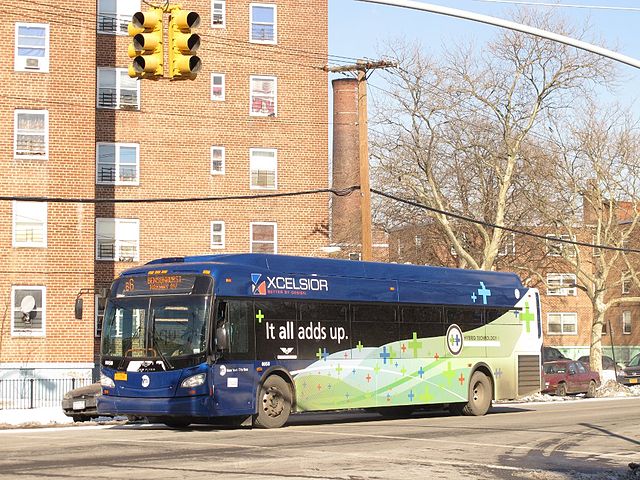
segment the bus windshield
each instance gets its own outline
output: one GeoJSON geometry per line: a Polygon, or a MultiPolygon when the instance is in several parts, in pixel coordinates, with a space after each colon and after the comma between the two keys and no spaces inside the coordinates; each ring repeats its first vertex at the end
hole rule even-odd
{"type": "Polygon", "coordinates": [[[209,315],[209,296],[176,295],[161,297],[131,297],[111,298],[105,312],[101,348],[103,356],[115,357],[146,358],[191,356],[203,354],[206,350],[207,322],[209,315]]]}

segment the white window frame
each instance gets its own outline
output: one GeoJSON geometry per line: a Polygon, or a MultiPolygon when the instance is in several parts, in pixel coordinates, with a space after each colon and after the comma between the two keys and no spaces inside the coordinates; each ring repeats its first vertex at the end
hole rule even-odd
{"type": "Polygon", "coordinates": [[[34,248],[46,248],[47,244],[48,202],[37,202],[15,201],[14,199],[13,204],[12,237],[12,246],[15,248],[25,247],[34,248]],[[17,238],[17,214],[19,209],[30,209],[34,218],[34,224],[40,225],[42,232],[42,242],[30,241],[19,241],[17,238]]]}
{"type": "Polygon", "coordinates": [[[224,249],[226,244],[226,240],[225,223],[224,221],[210,221],[210,249],[224,249]],[[221,240],[220,242],[214,242],[214,235],[220,236],[221,240]],[[214,232],[214,226],[218,226],[221,227],[220,231],[214,232]]]}
{"type": "Polygon", "coordinates": [[[225,175],[226,155],[226,151],[225,147],[217,146],[212,146],[210,152],[210,161],[211,159],[210,168],[210,173],[213,175],[225,175]],[[214,160],[214,152],[221,152],[221,159],[222,165],[220,170],[214,170],[213,164],[214,160]]]}
{"type": "Polygon", "coordinates": [[[131,143],[98,142],[96,144],[96,185],[121,185],[138,186],[140,181],[140,151],[139,144],[131,143]],[[109,181],[101,180],[100,171],[100,149],[107,146],[113,146],[115,151],[114,165],[115,169],[115,181],[109,181]],[[121,156],[121,148],[134,148],[136,161],[135,166],[135,179],[130,181],[120,180],[121,156]]]}
{"type": "Polygon", "coordinates": [[[128,25],[134,13],[141,10],[141,2],[135,2],[132,0],[114,0],[116,4],[116,11],[101,11],[100,0],[98,0],[96,8],[97,8],[97,21],[96,26],[97,32],[101,34],[120,35],[128,35],[128,25]],[[113,29],[105,29],[100,27],[103,26],[102,18],[113,19],[113,25],[117,28],[113,29]]]}
{"type": "Polygon", "coordinates": [[[515,255],[516,251],[515,238],[515,233],[511,232],[503,234],[502,243],[500,249],[497,256],[502,256],[515,255]]]}
{"type": "Polygon", "coordinates": [[[562,257],[565,249],[572,249],[567,252],[567,257],[575,257],[577,253],[577,246],[572,244],[567,244],[563,242],[557,242],[553,243],[554,240],[562,240],[575,241],[575,236],[571,236],[567,234],[556,235],[554,234],[546,234],[547,240],[546,239],[547,246],[547,252],[549,256],[553,256],[562,257]],[[558,253],[553,253],[551,249],[558,249],[558,253]]]}
{"type": "Polygon", "coordinates": [[[578,336],[578,319],[577,312],[548,312],[547,315],[547,335],[563,335],[578,336]],[[549,327],[550,321],[552,316],[558,316],[560,321],[560,332],[551,332],[549,327]],[[570,332],[572,331],[566,332],[565,329],[565,325],[574,325],[576,331],[570,332]]]}
{"type": "Polygon", "coordinates": [[[50,53],[50,28],[49,24],[37,23],[16,23],[15,28],[15,39],[14,68],[15,71],[44,73],[49,73],[50,53]],[[36,46],[20,44],[20,40],[19,29],[24,28],[40,28],[44,29],[44,46],[36,46]],[[34,50],[44,50],[42,57],[38,56],[20,55],[18,51],[22,48],[30,48],[34,50]],[[29,65],[34,63],[35,59],[37,67],[29,65]]]}
{"type": "Polygon", "coordinates": [[[250,148],[249,156],[250,156],[249,162],[250,170],[249,178],[250,184],[250,189],[255,190],[277,190],[278,154],[277,149],[269,148],[250,148]],[[268,172],[271,170],[260,170],[253,167],[255,166],[254,159],[257,164],[257,157],[255,160],[253,156],[259,152],[266,152],[273,153],[273,178],[274,176],[273,186],[266,186],[254,185],[253,178],[254,170],[257,174],[260,172],[268,172]]]}
{"type": "Polygon", "coordinates": [[[632,318],[631,311],[623,311],[622,314],[622,333],[625,335],[631,335],[632,331],[632,318]]]}
{"type": "Polygon", "coordinates": [[[253,249],[254,243],[265,244],[273,244],[273,254],[277,254],[278,250],[277,239],[277,222],[250,222],[250,252],[253,253],[253,249]],[[273,241],[254,241],[254,226],[273,226],[273,230],[274,234],[273,241]]]}
{"type": "Polygon", "coordinates": [[[116,262],[129,261],[135,262],[139,261],[140,249],[140,223],[138,219],[110,218],[96,218],[95,239],[96,250],[95,254],[98,261],[112,261],[116,262]],[[100,243],[98,237],[100,225],[110,223],[114,223],[114,239],[113,256],[101,256],[100,247],[100,243]],[[123,239],[118,237],[118,229],[127,224],[134,226],[137,231],[137,239],[123,239]],[[128,246],[135,246],[135,254],[132,258],[121,255],[122,248],[128,246]]]}
{"type": "Polygon", "coordinates": [[[106,307],[106,301],[107,297],[105,295],[104,297],[97,293],[94,296],[94,337],[100,337],[102,331],[104,316],[105,309],[100,309],[100,302],[102,299],[104,303],[104,307],[106,307]]]}
{"type": "Polygon", "coordinates": [[[96,108],[100,109],[123,110],[140,110],[140,80],[131,80],[136,82],[136,103],[127,103],[125,104],[121,103],[122,81],[123,78],[130,79],[128,75],[128,69],[124,68],[102,67],[97,67],[96,88],[96,108]],[[105,87],[101,87],[101,74],[111,71],[115,73],[115,96],[116,100],[114,105],[101,104],[100,99],[100,94],[101,88],[107,88],[105,87]]]}
{"type": "Polygon", "coordinates": [[[14,159],[21,160],[48,160],[49,156],[49,118],[47,110],[32,110],[20,109],[14,111],[14,159]],[[19,134],[24,135],[42,136],[44,139],[44,154],[33,154],[26,150],[24,154],[18,154],[18,138],[19,134]],[[39,130],[19,129],[19,117],[24,114],[25,115],[43,115],[43,125],[42,134],[39,130]]]}
{"type": "Polygon", "coordinates": [[[575,285],[577,281],[575,274],[561,273],[548,273],[546,278],[547,290],[547,295],[552,296],[577,296],[577,286],[572,287],[568,285],[575,285]],[[554,282],[555,286],[551,286],[552,282],[554,282]]]}
{"type": "Polygon", "coordinates": [[[631,273],[629,272],[622,272],[621,277],[621,293],[624,294],[629,294],[631,289],[632,281],[631,273]]]}
{"type": "Polygon", "coordinates": [[[277,77],[273,76],[257,75],[252,75],[249,82],[250,88],[249,115],[254,116],[266,117],[271,116],[277,116],[277,77]],[[254,81],[272,82],[273,87],[272,90],[272,94],[269,95],[258,92],[254,92],[253,87],[254,81]],[[265,103],[259,98],[254,99],[254,97],[269,98],[273,97],[273,111],[270,112],[268,109],[262,109],[259,111],[254,111],[253,107],[255,102],[265,103]]]}
{"type": "Polygon", "coordinates": [[[251,43],[266,44],[274,45],[277,44],[278,35],[277,28],[277,5],[273,4],[259,3],[250,3],[249,8],[250,21],[249,28],[249,40],[251,43]],[[257,25],[273,25],[273,40],[253,39],[253,29],[254,23],[257,25]],[[254,22],[253,16],[254,11],[254,7],[265,8],[269,8],[273,10],[273,24],[261,22],[254,22]]]}
{"type": "Polygon", "coordinates": [[[211,5],[211,28],[217,28],[222,29],[226,28],[226,0],[212,0],[211,5]],[[214,15],[220,15],[222,20],[221,23],[214,23],[214,15]]]}
{"type": "Polygon", "coordinates": [[[11,336],[18,337],[46,337],[46,286],[18,285],[11,286],[11,336]],[[16,329],[14,321],[15,310],[21,307],[15,303],[15,295],[18,290],[40,290],[42,299],[42,304],[39,308],[36,303],[36,311],[41,311],[42,319],[42,324],[40,329],[16,329]]]}
{"type": "Polygon", "coordinates": [[[211,73],[211,87],[210,89],[211,101],[217,102],[218,101],[220,102],[225,101],[226,93],[226,83],[225,74],[219,73],[211,73]],[[220,86],[221,90],[221,96],[214,95],[214,78],[219,78],[222,82],[220,86]]]}

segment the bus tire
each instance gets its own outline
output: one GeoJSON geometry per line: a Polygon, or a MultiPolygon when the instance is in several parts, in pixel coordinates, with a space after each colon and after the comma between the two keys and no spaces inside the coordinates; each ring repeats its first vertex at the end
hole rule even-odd
{"type": "Polygon", "coordinates": [[[475,371],[471,377],[469,385],[469,397],[467,403],[461,408],[461,414],[467,416],[482,416],[486,414],[491,406],[492,400],[492,384],[488,377],[480,371],[475,371]]]}
{"type": "Polygon", "coordinates": [[[258,397],[257,413],[254,420],[254,426],[261,428],[278,428],[283,426],[288,419],[291,412],[292,400],[292,389],[289,383],[278,375],[272,374],[261,385],[258,397]]]}

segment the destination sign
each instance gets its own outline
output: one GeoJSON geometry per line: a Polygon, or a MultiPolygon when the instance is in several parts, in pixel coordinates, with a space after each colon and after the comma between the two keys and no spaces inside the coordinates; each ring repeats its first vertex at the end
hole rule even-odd
{"type": "Polygon", "coordinates": [[[117,296],[132,296],[147,295],[170,294],[187,294],[192,292],[195,283],[196,275],[170,274],[157,274],[144,276],[126,277],[119,279],[115,292],[117,296]]]}

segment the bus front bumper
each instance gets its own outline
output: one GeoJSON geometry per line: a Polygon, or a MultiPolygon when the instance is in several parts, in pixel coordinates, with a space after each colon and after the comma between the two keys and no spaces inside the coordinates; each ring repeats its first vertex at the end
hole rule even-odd
{"type": "Polygon", "coordinates": [[[212,398],[207,395],[183,397],[155,398],[140,398],[103,395],[98,398],[97,406],[99,414],[118,415],[129,415],[153,417],[163,416],[198,417],[210,417],[215,416],[212,406],[212,398]]]}

